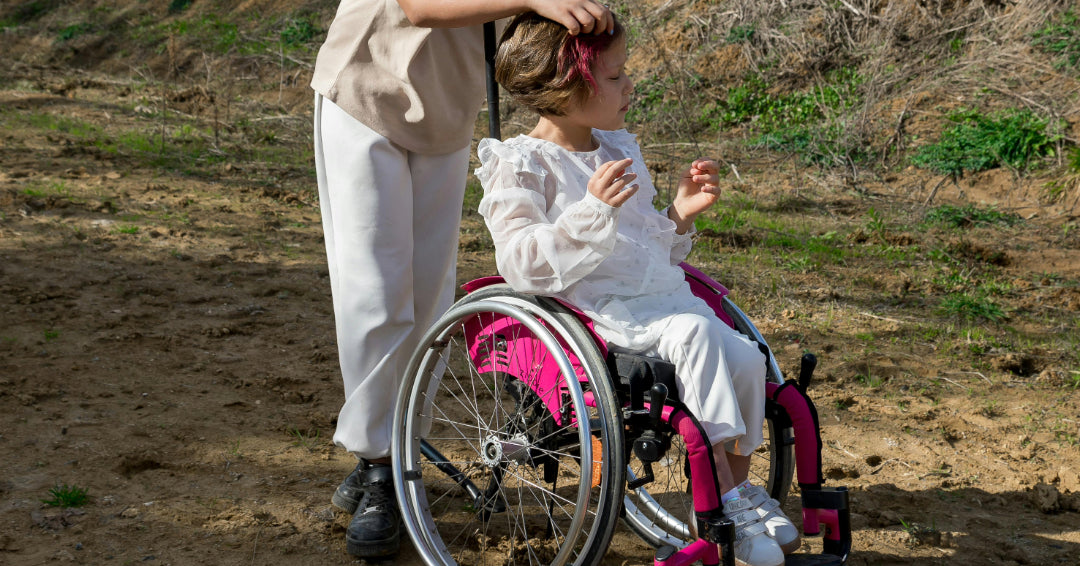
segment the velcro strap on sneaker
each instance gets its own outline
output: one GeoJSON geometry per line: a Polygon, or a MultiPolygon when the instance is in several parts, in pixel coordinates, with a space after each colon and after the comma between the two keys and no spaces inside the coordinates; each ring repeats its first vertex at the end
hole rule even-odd
{"type": "Polygon", "coordinates": [[[778,501],[770,498],[762,504],[758,506],[758,509],[766,514],[768,514],[778,509],[780,505],[778,501]]]}
{"type": "Polygon", "coordinates": [[[753,522],[742,525],[737,524],[735,536],[737,542],[749,538],[762,534],[767,534],[767,530],[764,524],[757,522],[753,522]]]}

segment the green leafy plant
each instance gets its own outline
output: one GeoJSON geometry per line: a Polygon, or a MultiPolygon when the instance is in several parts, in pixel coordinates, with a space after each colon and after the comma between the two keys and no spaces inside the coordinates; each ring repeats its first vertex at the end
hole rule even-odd
{"type": "Polygon", "coordinates": [[[192,4],[193,0],[171,0],[168,10],[169,14],[174,14],[179,13],[187,9],[192,4]]]}
{"type": "Polygon", "coordinates": [[[1013,226],[1023,221],[1017,214],[1000,212],[993,208],[980,208],[973,204],[961,206],[946,204],[935,207],[926,213],[926,221],[933,223],[939,223],[958,228],[962,228],[974,226],[999,225],[1013,226]]]}
{"type": "Polygon", "coordinates": [[[1080,67],[1080,16],[1071,8],[1033,34],[1033,44],[1045,52],[1059,56],[1056,67],[1060,69],[1067,67],[1080,67]]]}
{"type": "Polygon", "coordinates": [[[285,27],[281,30],[280,35],[281,42],[284,46],[293,48],[301,46],[313,40],[320,32],[319,28],[309,19],[299,18],[294,18],[287,21],[285,27]]]}
{"type": "Polygon", "coordinates": [[[61,42],[65,42],[85,34],[91,30],[91,24],[83,22],[85,23],[73,24],[65,27],[61,29],[57,36],[57,40],[61,42]]]}
{"type": "Polygon", "coordinates": [[[89,497],[87,489],[74,485],[61,484],[54,487],[49,490],[49,498],[41,500],[46,506],[65,508],[80,507],[86,505],[89,501],[89,497]]]}
{"type": "Polygon", "coordinates": [[[738,25],[731,28],[726,36],[725,41],[730,44],[746,43],[752,40],[756,32],[756,29],[754,25],[738,25]]]}
{"type": "Polygon", "coordinates": [[[302,431],[297,427],[292,427],[289,434],[297,439],[293,441],[293,445],[306,448],[313,451],[316,447],[320,436],[320,430],[318,429],[302,431]]]}
{"type": "Polygon", "coordinates": [[[911,158],[915,165],[943,174],[959,176],[966,172],[977,172],[1005,165],[1024,171],[1035,158],[1053,156],[1058,135],[1048,133],[1048,122],[1027,110],[1006,110],[989,115],[985,115],[976,110],[961,110],[950,115],[948,119],[955,124],[945,131],[938,142],[920,147],[911,158]]]}
{"type": "Polygon", "coordinates": [[[870,154],[865,145],[852,138],[846,123],[835,117],[860,102],[859,87],[864,79],[852,68],[840,68],[826,75],[824,83],[815,88],[804,91],[777,94],[762,74],[750,74],[740,83],[728,89],[726,98],[702,105],[700,120],[708,129],[716,130],[742,124],[756,134],[751,139],[752,146],[798,154],[804,162],[818,164],[833,162],[847,162],[847,158],[861,160],[870,154]]]}
{"type": "Polygon", "coordinates": [[[943,313],[971,320],[986,320],[992,322],[999,322],[1007,318],[1006,314],[1003,309],[985,297],[975,296],[964,293],[955,293],[947,296],[942,300],[940,308],[943,313]]]}

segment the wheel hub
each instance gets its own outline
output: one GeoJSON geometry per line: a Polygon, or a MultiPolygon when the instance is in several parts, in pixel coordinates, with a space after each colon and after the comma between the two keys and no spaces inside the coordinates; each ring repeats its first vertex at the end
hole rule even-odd
{"type": "Polygon", "coordinates": [[[481,458],[486,466],[493,468],[504,462],[514,462],[522,465],[530,460],[529,450],[530,444],[526,435],[519,433],[507,439],[501,439],[495,434],[488,435],[481,447],[481,458]]]}

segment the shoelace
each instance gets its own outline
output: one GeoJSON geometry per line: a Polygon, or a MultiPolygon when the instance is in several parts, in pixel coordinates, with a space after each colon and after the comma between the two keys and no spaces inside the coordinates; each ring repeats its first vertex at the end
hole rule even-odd
{"type": "Polygon", "coordinates": [[[391,503],[394,497],[391,485],[380,482],[366,485],[366,499],[364,503],[366,511],[382,511],[393,508],[391,503]]]}

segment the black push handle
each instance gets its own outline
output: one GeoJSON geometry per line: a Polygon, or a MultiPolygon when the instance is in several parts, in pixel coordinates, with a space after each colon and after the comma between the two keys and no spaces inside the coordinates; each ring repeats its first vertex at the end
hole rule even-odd
{"type": "Polygon", "coordinates": [[[815,355],[811,353],[806,353],[801,357],[800,371],[798,379],[798,385],[801,390],[805,392],[808,388],[812,380],[813,374],[817,364],[817,359],[815,355]]]}
{"type": "Polygon", "coordinates": [[[501,127],[499,113],[499,97],[498,86],[494,74],[494,65],[497,46],[495,37],[496,33],[494,21],[483,23],[483,32],[485,47],[485,59],[486,69],[489,136],[501,140],[501,127]]]}

